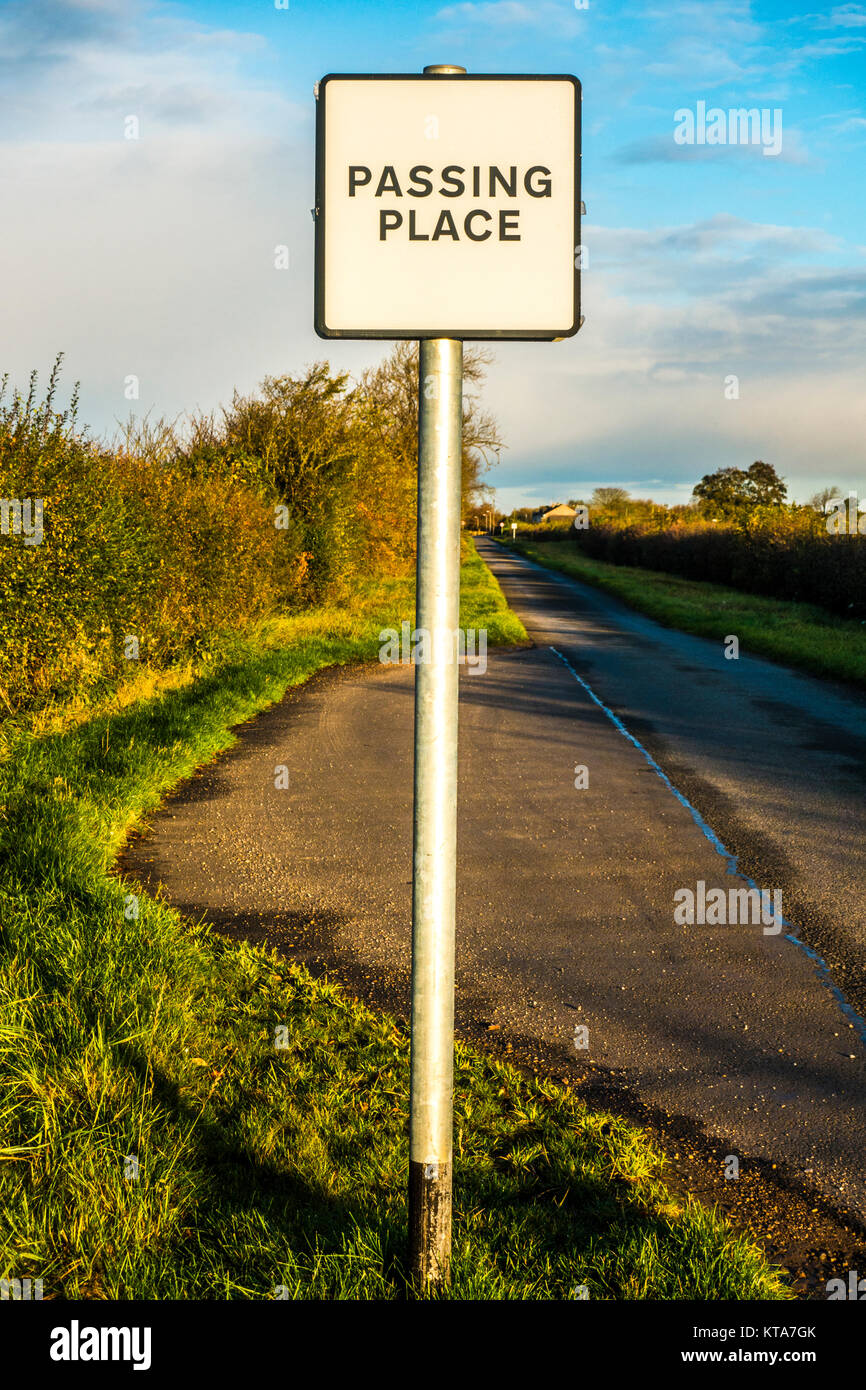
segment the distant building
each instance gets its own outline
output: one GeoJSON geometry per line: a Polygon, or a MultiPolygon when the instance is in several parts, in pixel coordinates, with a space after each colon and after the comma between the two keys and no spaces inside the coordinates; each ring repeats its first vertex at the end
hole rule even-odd
{"type": "Polygon", "coordinates": [[[571,520],[575,518],[577,514],[575,509],[566,504],[559,504],[552,507],[544,507],[534,512],[532,517],[533,523],[543,523],[551,520],[566,519],[571,520]]]}

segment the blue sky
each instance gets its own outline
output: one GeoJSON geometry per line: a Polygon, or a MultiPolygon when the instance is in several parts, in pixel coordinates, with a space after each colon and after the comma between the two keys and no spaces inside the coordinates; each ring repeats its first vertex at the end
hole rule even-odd
{"type": "Polygon", "coordinates": [[[308,0],[154,4],[144,0],[31,0],[0,4],[0,138],[4,299],[0,327],[0,367],[19,381],[66,350],[68,378],[81,378],[83,415],[97,432],[109,431],[133,409],[171,418],[194,407],[209,410],[262,379],[324,357],[355,372],[387,351],[387,344],[323,343],[312,330],[313,83],[327,71],[418,71],[427,63],[454,62],[478,72],[573,72],[584,89],[584,329],[563,344],[506,344],[498,347],[486,394],[508,446],[491,477],[500,505],[554,501],[612,482],[664,501],[685,500],[702,472],[763,458],[777,466],[798,499],[830,482],[865,493],[866,361],[866,2],[828,6],[712,0],[626,5],[617,0],[456,3],[342,3],[308,0]],[[781,110],[782,149],[776,157],[750,145],[677,145],[674,113],[699,104],[781,110]],[[276,244],[290,247],[289,271],[273,268],[276,244]],[[123,393],[130,374],[141,382],[134,406],[123,393]],[[139,139],[123,138],[128,116],[139,121],[139,139]],[[724,389],[732,374],[740,381],[738,399],[724,389]]]}

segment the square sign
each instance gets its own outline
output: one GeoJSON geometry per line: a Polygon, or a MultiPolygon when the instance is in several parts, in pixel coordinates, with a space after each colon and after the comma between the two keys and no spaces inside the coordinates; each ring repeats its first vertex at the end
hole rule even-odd
{"type": "Polygon", "coordinates": [[[428,338],[548,340],[572,336],[579,328],[580,160],[580,84],[574,76],[450,75],[329,75],[319,83],[317,112],[315,332],[326,338],[428,338]]]}

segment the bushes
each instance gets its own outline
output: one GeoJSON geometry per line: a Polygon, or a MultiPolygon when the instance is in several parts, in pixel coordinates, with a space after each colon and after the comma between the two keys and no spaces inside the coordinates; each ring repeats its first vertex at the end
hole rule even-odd
{"type": "Polygon", "coordinates": [[[549,527],[531,534],[534,539],[560,539],[576,546],[589,557],[615,564],[639,567],[736,588],[746,592],[816,605],[838,615],[866,619],[866,541],[857,536],[827,534],[821,518],[806,508],[764,507],[754,510],[739,527],[698,520],[673,524],[660,529],[656,523],[618,524],[610,520],[594,521],[584,531],[573,528],[554,535],[549,527]]]}
{"type": "Polygon", "coordinates": [[[273,505],[250,487],[217,477],[190,477],[181,466],[100,446],[76,428],[75,403],[63,414],[54,409],[57,363],[44,401],[35,400],[35,377],[28,398],[0,399],[0,495],[7,499],[43,499],[42,543],[27,545],[21,533],[0,536],[0,696],[8,711],[93,690],[96,685],[114,682],[129,669],[130,637],[137,638],[139,659],[154,667],[165,666],[182,655],[199,655],[222,631],[245,627],[296,593],[302,558],[289,537],[275,528],[273,505]]]}
{"type": "MultiPolygon", "coordinates": [[[[43,536],[39,544],[26,544],[22,532],[0,535],[0,703],[8,712],[113,687],[130,669],[130,638],[137,639],[139,660],[155,669],[220,648],[224,638],[281,609],[343,600],[373,575],[400,577],[410,572],[414,557],[416,515],[417,347],[402,343],[354,387],[345,374],[332,375],[327,363],[316,363],[299,376],[267,377],[256,395],[235,397],[219,418],[196,416],[182,427],[131,421],[120,445],[93,442],[76,424],[77,389],[66,412],[54,408],[61,358],[57,358],[44,399],[38,399],[35,372],[26,398],[6,396],[6,378],[0,388],[0,499],[43,499],[43,536]]],[[[489,453],[500,447],[495,426],[470,395],[464,402],[464,491],[475,489],[489,453]]],[[[478,385],[488,357],[471,349],[465,356],[466,381],[478,385]]]]}
{"type": "Polygon", "coordinates": [[[306,557],[304,571],[307,597],[311,600],[333,596],[342,587],[349,586],[367,560],[364,529],[355,505],[365,480],[371,445],[370,431],[355,394],[349,389],[347,375],[331,376],[327,364],[317,363],[299,378],[287,376],[265,378],[258,396],[243,397],[237,394],[218,422],[200,422],[199,437],[178,455],[185,469],[199,476],[203,438],[207,439],[208,473],[236,479],[241,476],[283,505],[287,530],[295,536],[306,557]]]}

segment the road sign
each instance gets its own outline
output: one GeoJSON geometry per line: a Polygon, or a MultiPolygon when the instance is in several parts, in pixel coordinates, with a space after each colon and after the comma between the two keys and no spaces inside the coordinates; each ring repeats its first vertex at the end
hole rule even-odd
{"type": "Polygon", "coordinates": [[[580,194],[580,83],[570,76],[448,74],[328,75],[318,85],[316,196],[316,333],[327,338],[559,339],[573,335],[579,328],[580,194]]]}

